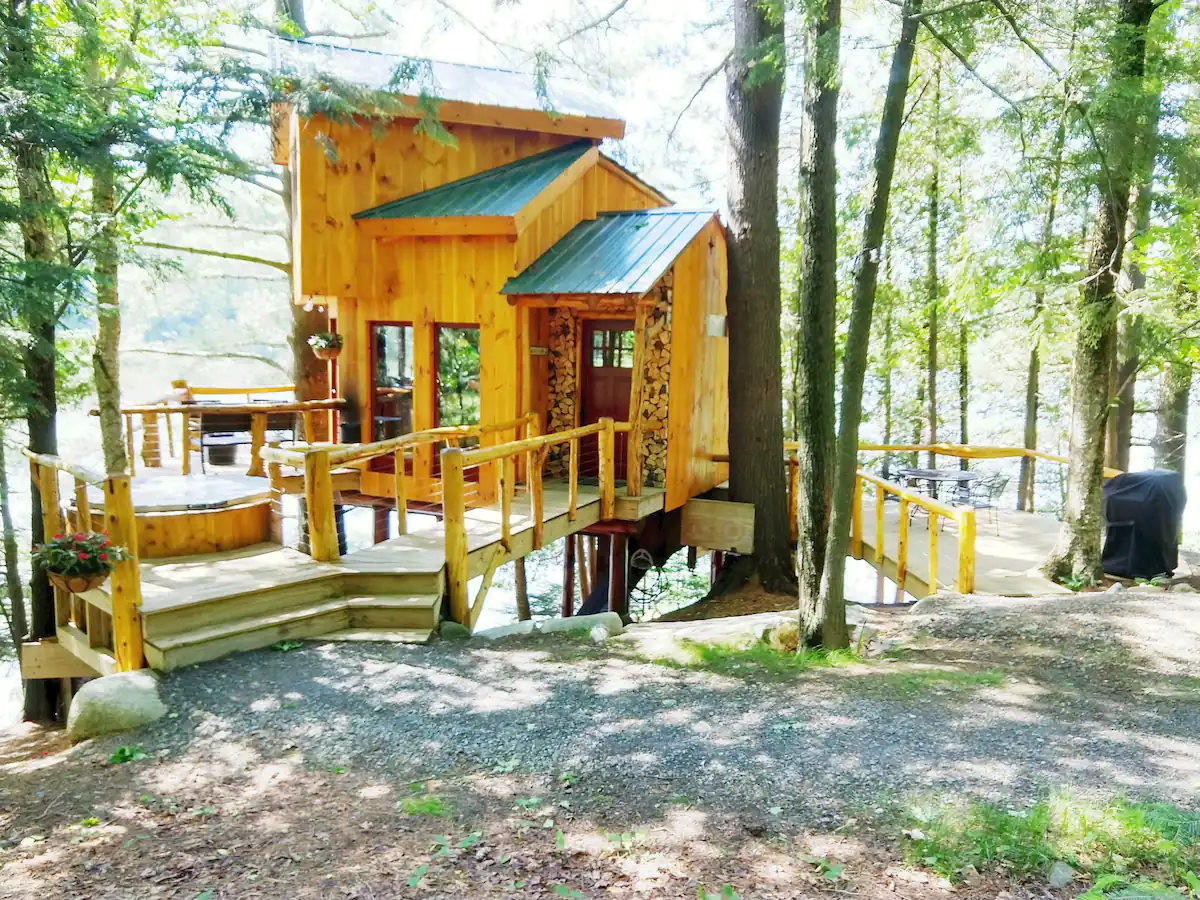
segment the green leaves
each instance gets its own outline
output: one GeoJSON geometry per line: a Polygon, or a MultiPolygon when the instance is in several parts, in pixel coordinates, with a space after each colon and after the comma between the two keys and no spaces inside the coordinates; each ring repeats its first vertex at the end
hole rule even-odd
{"type": "Polygon", "coordinates": [[[146,752],[141,746],[118,746],[110,756],[109,762],[113,764],[124,764],[130,762],[143,760],[149,757],[146,752]]]}

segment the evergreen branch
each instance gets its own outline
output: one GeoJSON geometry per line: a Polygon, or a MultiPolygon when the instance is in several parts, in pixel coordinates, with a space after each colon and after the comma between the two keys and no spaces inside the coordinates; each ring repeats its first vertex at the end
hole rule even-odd
{"type": "Polygon", "coordinates": [[[271,260],[260,257],[232,252],[169,244],[164,242],[142,241],[139,246],[155,249],[186,253],[267,266],[285,273],[291,272],[291,263],[282,261],[271,260]]]}
{"type": "Polygon", "coordinates": [[[666,143],[669,145],[672,141],[675,133],[682,119],[698,97],[711,81],[724,70],[732,56],[732,51],[726,54],[715,68],[706,74],[677,116],[668,134],[666,143]]]}

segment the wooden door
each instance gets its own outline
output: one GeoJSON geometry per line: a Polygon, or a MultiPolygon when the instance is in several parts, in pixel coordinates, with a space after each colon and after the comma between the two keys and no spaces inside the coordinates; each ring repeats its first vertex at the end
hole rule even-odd
{"type": "MultiPolygon", "coordinates": [[[[630,320],[585,320],[582,335],[582,355],[580,400],[581,406],[580,424],[593,424],[605,416],[619,422],[628,421],[631,392],[634,339],[634,322],[630,320]]],[[[598,476],[598,437],[590,436],[581,442],[580,474],[598,476]]],[[[626,471],[627,434],[617,433],[615,443],[615,479],[624,480],[626,471]]]]}

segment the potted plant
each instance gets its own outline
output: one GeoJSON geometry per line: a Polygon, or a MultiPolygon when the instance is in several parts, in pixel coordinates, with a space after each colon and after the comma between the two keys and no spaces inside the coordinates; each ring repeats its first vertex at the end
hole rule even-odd
{"type": "Polygon", "coordinates": [[[343,346],[343,336],[339,334],[330,332],[318,332],[308,337],[308,343],[312,348],[315,356],[324,360],[334,360],[340,353],[343,346]]]}
{"type": "Polygon", "coordinates": [[[46,569],[49,579],[54,585],[72,593],[78,594],[98,588],[108,579],[116,562],[130,558],[125,548],[113,546],[105,533],[87,533],[59,534],[34,549],[33,559],[46,569]]]}

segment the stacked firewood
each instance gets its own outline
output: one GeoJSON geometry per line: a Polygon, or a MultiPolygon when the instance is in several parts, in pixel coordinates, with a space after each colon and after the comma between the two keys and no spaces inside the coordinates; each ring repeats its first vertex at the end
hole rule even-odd
{"type": "Polygon", "coordinates": [[[661,285],[655,289],[659,297],[647,319],[646,367],[642,399],[643,438],[642,443],[643,474],[646,484],[662,487],[666,479],[668,407],[670,363],[670,288],[661,285]]]}
{"type": "MultiPolygon", "coordinates": [[[[549,408],[547,422],[547,432],[562,431],[576,427],[578,420],[577,350],[576,345],[577,317],[573,310],[566,308],[555,308],[551,314],[549,341],[549,408]]],[[[546,475],[553,477],[565,476],[567,469],[568,445],[558,445],[551,449],[546,466],[546,475]]]]}

